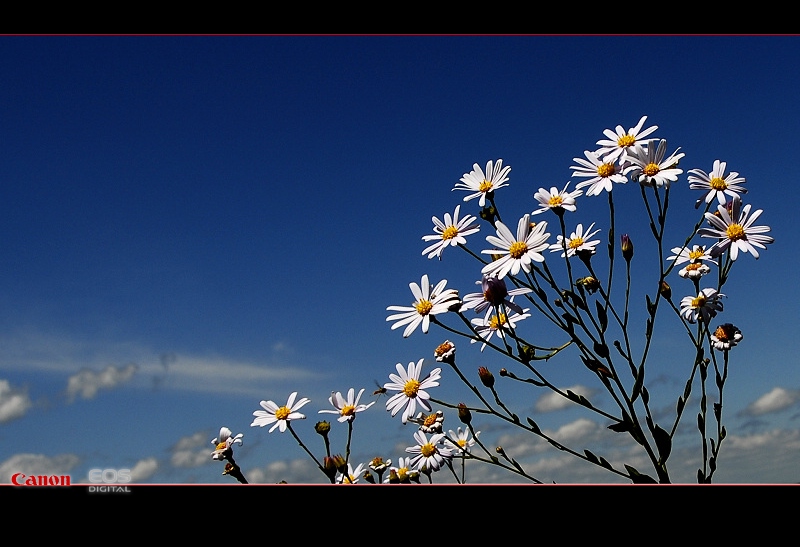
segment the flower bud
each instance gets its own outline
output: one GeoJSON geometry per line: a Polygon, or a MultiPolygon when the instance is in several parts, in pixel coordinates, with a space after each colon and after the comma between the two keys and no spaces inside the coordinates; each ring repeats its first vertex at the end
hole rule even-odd
{"type": "Polygon", "coordinates": [[[671,287],[664,281],[662,281],[660,287],[659,291],[660,293],[665,299],[670,300],[671,298],[671,287]]]}
{"type": "Polygon", "coordinates": [[[376,483],[375,479],[371,473],[367,470],[365,470],[362,476],[367,483],[374,484],[376,483]]]}
{"type": "Polygon", "coordinates": [[[597,291],[600,287],[600,282],[592,276],[586,276],[576,280],[576,285],[585,289],[591,294],[597,291]]]}
{"type": "Polygon", "coordinates": [[[631,240],[627,233],[621,236],[621,247],[622,255],[628,263],[632,259],[634,252],[634,248],[631,240]]]}
{"type": "Polygon", "coordinates": [[[330,480],[334,480],[336,476],[337,472],[337,465],[336,461],[334,457],[326,456],[323,460],[323,470],[325,474],[330,480]]]}
{"type": "Polygon", "coordinates": [[[458,416],[460,421],[468,426],[471,422],[471,417],[472,419],[471,413],[467,406],[463,403],[458,403],[458,416]]]}
{"type": "Polygon", "coordinates": [[[347,463],[344,457],[339,454],[330,457],[326,457],[324,461],[326,472],[330,469],[343,474],[347,474],[347,463]]]}
{"type": "Polygon", "coordinates": [[[508,376],[508,372],[507,369],[503,368],[502,367],[499,371],[499,375],[502,377],[504,377],[508,376]]]}
{"type": "Polygon", "coordinates": [[[484,276],[482,280],[482,288],[485,301],[495,306],[499,306],[505,300],[508,295],[507,287],[503,279],[492,276],[484,276]]]}
{"type": "Polygon", "coordinates": [[[315,431],[323,437],[327,437],[331,427],[330,423],[326,421],[320,421],[315,424],[315,431]]]}
{"type": "Polygon", "coordinates": [[[495,380],[493,375],[487,368],[483,367],[478,367],[478,373],[481,381],[485,387],[491,388],[494,386],[495,380]]]}

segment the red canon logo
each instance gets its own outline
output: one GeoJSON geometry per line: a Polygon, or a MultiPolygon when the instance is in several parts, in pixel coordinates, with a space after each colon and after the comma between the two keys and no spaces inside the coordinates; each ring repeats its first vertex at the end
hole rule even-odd
{"type": "Polygon", "coordinates": [[[28,476],[22,473],[15,473],[11,478],[12,484],[16,486],[71,486],[71,477],[68,475],[35,475],[28,476]]]}

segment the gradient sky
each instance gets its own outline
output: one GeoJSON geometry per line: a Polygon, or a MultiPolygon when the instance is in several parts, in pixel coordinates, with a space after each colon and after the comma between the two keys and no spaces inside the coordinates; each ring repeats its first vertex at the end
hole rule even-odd
{"type": "MultiPolygon", "coordinates": [[[[699,218],[693,204],[703,193],[688,188],[687,169],[710,171],[716,158],[747,179],[745,202],[765,211],[757,223],[770,225],[775,242],[756,260],[745,254],[735,265],[720,319],[737,324],[745,337],[733,353],[724,404],[726,429],[716,482],[797,483],[800,435],[800,370],[791,339],[798,324],[797,252],[791,250],[792,220],[800,210],[793,166],[798,153],[800,37],[471,36],[45,37],[2,36],[0,45],[0,345],[0,432],[6,451],[0,466],[0,483],[15,472],[70,474],[76,483],[94,468],[132,468],[138,483],[234,483],[209,456],[221,425],[245,434],[235,459],[251,482],[327,482],[289,434],[249,427],[262,399],[283,404],[293,390],[312,400],[295,429],[320,457],[323,445],[313,428],[332,391],[366,388],[365,399],[400,364],[425,359],[450,334],[435,327],[403,339],[401,330],[391,330],[386,306],[412,303],[408,284],[426,274],[465,294],[476,290],[479,265],[458,249],[448,249],[440,262],[421,255],[432,221],[462,203],[462,213],[477,214],[478,204],[451,190],[472,165],[500,158],[511,167],[509,186],[496,193],[505,220],[535,210],[534,191],[571,182],[571,165],[612,127],[632,128],[644,114],[672,149],[682,148],[684,173],[673,188],[669,226],[682,235],[699,218]]],[[[650,470],[593,414],[550,406],[543,392],[511,395],[539,425],[575,447],[650,470]]],[[[487,445],[501,444],[544,482],[619,482],[616,478],[497,423],[475,420],[487,445]]],[[[405,456],[415,428],[389,416],[383,398],[355,420],[352,462],[405,456]]],[[[688,342],[678,329],[655,343],[646,376],[651,396],[668,415],[682,390],[692,361],[676,357],[688,342]]],[[[615,187],[619,232],[630,231],[644,276],[649,240],[638,187],[615,187]]],[[[694,483],[699,451],[695,396],[683,421],[671,467],[674,481],[694,483]]],[[[574,355],[542,365],[557,384],[611,403],[574,355]]],[[[509,362],[457,340],[460,367],[476,382],[478,365],[497,370],[509,362]]],[[[569,224],[596,222],[607,240],[606,197],[581,198],[569,224]]],[[[432,396],[455,403],[472,397],[449,368],[432,396]]],[[[469,482],[516,482],[514,475],[481,465],[469,466],[469,482]]],[[[691,283],[671,275],[676,300],[690,293],[691,283]]],[[[343,452],[345,426],[333,422],[334,451],[343,452]]],[[[477,253],[492,232],[485,224],[470,240],[477,253]]],[[[448,409],[445,430],[462,425],[448,409]]],[[[634,319],[641,319],[642,300],[632,303],[634,319]]]]}

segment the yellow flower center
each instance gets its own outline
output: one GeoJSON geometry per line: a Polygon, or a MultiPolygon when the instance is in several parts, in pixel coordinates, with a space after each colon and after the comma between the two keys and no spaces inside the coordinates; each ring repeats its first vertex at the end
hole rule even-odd
{"type": "Polygon", "coordinates": [[[643,171],[645,175],[649,176],[653,176],[659,173],[660,169],[660,168],[657,164],[653,163],[650,163],[644,167],[643,171]]]}
{"type": "Polygon", "coordinates": [[[341,416],[350,416],[355,414],[355,406],[351,405],[346,405],[342,408],[341,412],[341,416]]]}
{"type": "Polygon", "coordinates": [[[719,340],[723,342],[725,342],[729,340],[729,334],[726,329],[722,326],[719,326],[714,333],[714,336],[719,340]]]}
{"type": "Polygon", "coordinates": [[[557,196],[551,196],[548,201],[548,203],[550,207],[559,207],[562,205],[563,201],[562,197],[559,195],[555,195],[557,196]]]}
{"type": "Polygon", "coordinates": [[[495,330],[499,328],[507,322],[506,314],[499,314],[499,319],[497,315],[491,317],[490,322],[490,328],[495,330]]]}
{"type": "Polygon", "coordinates": [[[421,446],[421,454],[426,457],[429,457],[435,454],[437,450],[435,446],[429,443],[426,444],[421,446]]]}
{"type": "Polygon", "coordinates": [[[399,468],[397,471],[398,478],[399,478],[401,482],[407,480],[408,476],[408,468],[406,467],[402,467],[404,468],[399,468]]]}
{"type": "Polygon", "coordinates": [[[492,188],[492,183],[489,181],[484,180],[479,186],[479,191],[483,193],[485,193],[489,192],[492,188]]]}
{"type": "Polygon", "coordinates": [[[462,448],[465,448],[467,445],[467,441],[464,439],[459,439],[455,442],[462,448]]]}
{"type": "Polygon", "coordinates": [[[225,450],[227,446],[227,443],[223,441],[217,444],[216,447],[217,450],[225,450]]]}
{"type": "Polygon", "coordinates": [[[282,406],[275,411],[275,417],[279,420],[283,420],[287,419],[291,412],[291,411],[288,407],[284,406],[282,406]]]}
{"type": "Polygon", "coordinates": [[[436,423],[437,416],[435,414],[431,414],[427,416],[426,416],[423,422],[423,425],[429,427],[436,423]]]}
{"type": "Polygon", "coordinates": [[[727,237],[732,241],[734,241],[745,238],[745,232],[741,225],[737,224],[732,224],[727,228],[726,233],[727,237]]]}
{"type": "Polygon", "coordinates": [[[343,475],[342,483],[345,484],[355,484],[356,477],[352,475],[345,475],[344,477],[343,475]]]}
{"type": "Polygon", "coordinates": [[[625,135],[618,138],[617,142],[619,147],[623,148],[625,147],[629,147],[634,145],[636,141],[634,136],[629,135],[625,135]]]}
{"type": "Polygon", "coordinates": [[[410,379],[404,384],[403,392],[407,397],[412,398],[416,397],[418,391],[420,386],[420,382],[414,379],[410,379]]]}
{"type": "Polygon", "coordinates": [[[575,238],[570,240],[567,246],[571,249],[575,249],[583,245],[584,241],[582,238],[578,237],[575,238]]]}
{"type": "Polygon", "coordinates": [[[704,253],[703,252],[702,250],[691,250],[688,255],[691,260],[696,260],[702,257],[704,253]]]}
{"type": "Polygon", "coordinates": [[[713,177],[709,183],[711,188],[718,191],[723,190],[727,188],[727,184],[725,180],[719,177],[713,177]]]}
{"type": "Polygon", "coordinates": [[[615,169],[614,164],[610,163],[605,163],[597,167],[597,171],[598,175],[604,178],[611,176],[615,173],[615,169]]]}
{"type": "Polygon", "coordinates": [[[442,235],[442,239],[444,240],[448,240],[453,238],[457,236],[458,235],[458,231],[456,227],[454,226],[449,226],[443,231],[442,235]]]}
{"type": "Polygon", "coordinates": [[[512,258],[517,259],[521,258],[528,250],[527,244],[523,242],[514,242],[509,248],[509,253],[512,258]]]}
{"type": "Polygon", "coordinates": [[[692,300],[691,304],[693,308],[699,308],[703,307],[706,303],[706,301],[707,301],[705,296],[701,294],[692,300]]]}
{"type": "Polygon", "coordinates": [[[413,306],[420,315],[427,315],[433,309],[433,305],[430,301],[426,300],[421,300],[413,306]]]}
{"type": "Polygon", "coordinates": [[[454,347],[452,343],[448,342],[444,342],[435,349],[435,356],[441,356],[448,352],[449,351],[454,347]]]}
{"type": "Polygon", "coordinates": [[[684,268],[688,271],[692,271],[701,269],[703,265],[701,264],[703,263],[692,263],[688,265],[684,268]]]}

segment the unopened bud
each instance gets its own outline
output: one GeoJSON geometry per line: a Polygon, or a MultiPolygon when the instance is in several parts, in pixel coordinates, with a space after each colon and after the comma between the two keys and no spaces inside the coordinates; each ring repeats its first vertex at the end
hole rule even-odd
{"type": "Polygon", "coordinates": [[[484,386],[491,388],[494,386],[495,380],[493,375],[487,368],[483,367],[479,367],[478,372],[480,379],[484,386]]]}
{"type": "Polygon", "coordinates": [[[508,376],[508,372],[507,369],[503,368],[502,367],[499,371],[499,375],[502,377],[504,377],[508,376]]]}
{"type": "Polygon", "coordinates": [[[634,252],[634,248],[631,240],[627,233],[621,236],[621,248],[622,254],[626,261],[630,262],[633,256],[634,252]]]}
{"type": "Polygon", "coordinates": [[[315,431],[322,436],[326,437],[330,430],[331,426],[330,422],[324,421],[320,421],[315,424],[315,431]]]}
{"type": "Polygon", "coordinates": [[[484,276],[482,280],[482,288],[485,301],[495,306],[499,306],[505,300],[508,295],[508,291],[504,279],[492,276],[484,276]]]}
{"type": "Polygon", "coordinates": [[[670,300],[671,298],[671,288],[667,282],[663,281],[661,283],[659,292],[665,299],[670,300]]]}
{"type": "Polygon", "coordinates": [[[576,281],[576,285],[585,289],[591,294],[595,292],[600,288],[600,284],[598,280],[591,276],[588,276],[580,278],[576,281]]]}
{"type": "Polygon", "coordinates": [[[471,417],[472,419],[471,413],[467,406],[463,403],[458,403],[458,416],[460,421],[468,426],[471,422],[471,417]]]}

